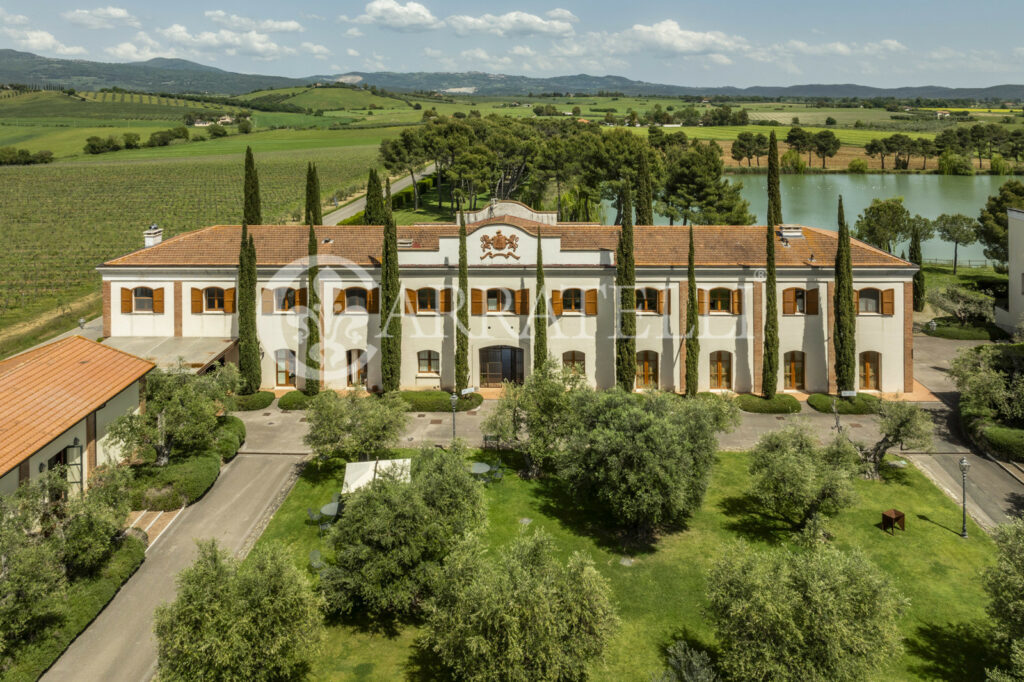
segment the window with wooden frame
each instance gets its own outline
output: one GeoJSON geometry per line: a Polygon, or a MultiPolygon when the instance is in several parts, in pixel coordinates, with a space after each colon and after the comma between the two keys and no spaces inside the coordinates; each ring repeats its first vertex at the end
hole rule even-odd
{"type": "Polygon", "coordinates": [[[650,287],[645,287],[636,289],[636,312],[658,312],[658,290],[650,287]]]}
{"type": "Polygon", "coordinates": [[[417,312],[438,312],[438,290],[431,288],[421,288],[417,290],[417,312]]]}
{"type": "Polygon", "coordinates": [[[732,358],[732,354],[727,351],[715,351],[710,354],[710,388],[724,390],[732,388],[731,362],[732,358]]]}
{"type": "Polygon", "coordinates": [[[350,287],[344,290],[345,304],[345,310],[360,311],[368,311],[368,293],[366,289],[361,287],[350,287]]]}
{"type": "Polygon", "coordinates": [[[658,353],[654,351],[639,351],[637,355],[636,378],[636,387],[640,389],[658,389],[658,353]]]}
{"type": "Polygon", "coordinates": [[[580,375],[585,375],[585,354],[580,351],[567,351],[562,354],[563,366],[567,367],[574,373],[580,375]]]}
{"type": "Polygon", "coordinates": [[[783,315],[817,315],[819,312],[819,294],[817,288],[805,289],[797,287],[783,289],[783,300],[782,311],[783,315]]]}
{"type": "Polygon", "coordinates": [[[225,289],[217,287],[209,287],[203,290],[205,309],[208,312],[224,312],[225,308],[225,289]]]}
{"type": "Polygon", "coordinates": [[[137,287],[132,290],[132,312],[154,312],[154,289],[147,287],[137,287]]]}
{"type": "Polygon", "coordinates": [[[128,314],[136,312],[162,314],[164,313],[164,288],[135,287],[137,288],[121,288],[121,313],[128,314]],[[135,304],[138,299],[138,306],[135,304]]]}
{"type": "Polygon", "coordinates": [[[490,313],[509,312],[513,311],[514,296],[512,290],[496,288],[486,290],[486,311],[490,313]]]}
{"type": "Polygon", "coordinates": [[[711,313],[732,313],[732,290],[724,288],[715,288],[710,291],[709,300],[709,309],[711,313]]]}
{"type": "Polygon", "coordinates": [[[418,362],[418,372],[421,374],[431,374],[438,375],[440,371],[439,353],[435,351],[426,350],[417,352],[418,362]]]}
{"type": "Polygon", "coordinates": [[[577,313],[582,313],[588,316],[597,316],[598,293],[597,289],[582,290],[573,288],[564,290],[551,290],[551,311],[554,316],[561,316],[564,312],[577,313]]]}
{"type": "Polygon", "coordinates": [[[895,311],[895,289],[888,289],[880,290],[876,288],[865,288],[854,291],[854,304],[858,315],[870,315],[879,314],[887,316],[893,315],[895,311]]]}
{"type": "Polygon", "coordinates": [[[289,349],[282,349],[275,351],[276,375],[276,385],[281,386],[295,386],[296,368],[296,355],[294,351],[289,349]]]}
{"type": "Polygon", "coordinates": [[[583,294],[581,290],[576,288],[561,290],[561,306],[562,312],[583,313],[583,294]]]}
{"type": "Polygon", "coordinates": [[[791,351],[784,354],[784,388],[790,390],[801,390],[805,389],[805,354],[801,351],[791,351]]]}
{"type": "Polygon", "coordinates": [[[293,310],[297,305],[297,293],[296,289],[284,287],[285,288],[278,288],[274,290],[274,308],[275,312],[285,312],[293,310]]]}
{"type": "Polygon", "coordinates": [[[880,356],[878,352],[870,351],[866,351],[859,354],[860,386],[860,390],[879,390],[880,356]]]}
{"type": "Polygon", "coordinates": [[[346,351],[347,370],[347,386],[354,387],[365,386],[366,382],[366,355],[364,350],[360,349],[350,349],[346,351]]]}

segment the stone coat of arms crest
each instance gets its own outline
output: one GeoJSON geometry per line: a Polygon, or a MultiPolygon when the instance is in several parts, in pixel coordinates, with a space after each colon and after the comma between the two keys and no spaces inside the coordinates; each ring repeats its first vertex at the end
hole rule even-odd
{"type": "Polygon", "coordinates": [[[519,260],[519,256],[515,254],[519,243],[519,239],[517,235],[504,235],[499,229],[493,236],[489,235],[485,235],[481,236],[481,247],[483,251],[482,258],[491,258],[502,257],[506,259],[511,258],[519,260]]]}

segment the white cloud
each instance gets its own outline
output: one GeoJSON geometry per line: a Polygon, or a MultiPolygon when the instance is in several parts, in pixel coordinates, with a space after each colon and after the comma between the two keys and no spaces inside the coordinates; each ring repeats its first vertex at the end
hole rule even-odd
{"type": "Polygon", "coordinates": [[[384,71],[388,69],[384,59],[381,55],[375,53],[370,57],[364,59],[364,68],[368,70],[379,71],[384,71]]]}
{"type": "Polygon", "coordinates": [[[259,20],[233,14],[229,15],[222,10],[211,10],[204,12],[205,16],[215,23],[222,25],[234,30],[241,31],[293,32],[302,32],[305,28],[296,20],[273,20],[269,19],[259,20]]]}
{"type": "Polygon", "coordinates": [[[570,22],[574,23],[579,21],[579,18],[570,11],[562,8],[556,8],[545,13],[548,18],[558,20],[570,22]]]}
{"type": "Polygon", "coordinates": [[[518,11],[514,11],[501,15],[485,14],[478,17],[459,15],[448,17],[446,22],[458,35],[466,35],[482,33],[489,33],[500,36],[509,35],[548,35],[565,36],[574,34],[573,24],[563,19],[545,19],[536,15],[518,11]]]}
{"type": "Polygon", "coordinates": [[[514,62],[510,56],[500,56],[492,55],[482,48],[472,48],[461,52],[460,56],[469,63],[474,68],[478,69],[482,66],[488,69],[495,70],[500,70],[509,66],[514,62]]]}
{"type": "Polygon", "coordinates": [[[23,25],[28,23],[28,19],[25,15],[13,14],[9,14],[0,6],[0,23],[7,25],[23,25]]]}
{"type": "Polygon", "coordinates": [[[357,50],[352,48],[348,48],[346,51],[346,54],[351,57],[356,57],[360,56],[360,54],[357,50]]]}
{"type": "Polygon", "coordinates": [[[231,56],[242,54],[261,60],[269,60],[296,53],[295,49],[275,43],[267,34],[254,31],[238,32],[222,29],[216,32],[203,32],[195,34],[190,33],[186,27],[179,24],[175,24],[167,28],[158,29],[158,33],[171,42],[194,50],[221,52],[231,56]]]}
{"type": "Polygon", "coordinates": [[[629,53],[644,50],[650,50],[673,54],[694,55],[716,53],[720,54],[743,51],[749,47],[748,42],[740,36],[731,36],[719,31],[694,31],[683,29],[675,20],[667,19],[651,25],[636,24],[627,30],[611,36],[608,44],[602,47],[618,53],[629,53]]]}
{"type": "Polygon", "coordinates": [[[519,56],[524,56],[529,57],[536,56],[537,53],[531,48],[528,46],[518,45],[513,47],[510,51],[511,54],[519,56]]]}
{"type": "Polygon", "coordinates": [[[139,31],[132,41],[126,41],[104,49],[107,54],[121,61],[145,61],[159,57],[177,57],[177,52],[172,49],[166,49],[144,31],[139,31]]]}
{"type": "Polygon", "coordinates": [[[441,58],[443,55],[442,51],[434,48],[427,47],[423,49],[424,54],[428,57],[435,58],[441,58]]]}
{"type": "Polygon", "coordinates": [[[63,13],[62,16],[71,23],[89,29],[109,29],[119,25],[125,25],[137,28],[141,25],[138,20],[124,8],[108,6],[90,10],[78,9],[63,13]]]}
{"type": "Polygon", "coordinates": [[[312,55],[317,59],[325,59],[332,54],[330,49],[322,45],[309,42],[303,42],[300,46],[302,50],[312,55]]]}
{"type": "Polygon", "coordinates": [[[400,31],[410,31],[439,28],[444,23],[433,15],[431,11],[421,3],[411,0],[404,4],[394,0],[373,0],[364,7],[364,14],[351,19],[343,15],[338,20],[364,24],[373,24],[400,31]]]}
{"type": "Polygon", "coordinates": [[[365,34],[357,27],[352,27],[347,30],[344,35],[351,37],[361,37],[365,34]]]}
{"type": "Polygon", "coordinates": [[[46,31],[31,29],[20,29],[4,27],[0,29],[0,34],[8,36],[21,47],[36,52],[50,52],[65,56],[81,55],[86,54],[85,48],[78,46],[68,46],[62,43],[52,34],[46,31]]]}

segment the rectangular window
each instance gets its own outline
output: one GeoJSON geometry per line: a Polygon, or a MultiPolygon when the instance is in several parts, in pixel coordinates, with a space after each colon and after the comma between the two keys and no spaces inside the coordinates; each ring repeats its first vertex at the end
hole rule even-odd
{"type": "Polygon", "coordinates": [[[217,288],[208,288],[205,291],[206,311],[224,312],[224,297],[225,293],[223,289],[217,288]]]}
{"type": "Polygon", "coordinates": [[[153,289],[145,287],[139,287],[133,290],[133,308],[135,312],[153,312],[154,308],[153,302],[154,298],[154,294],[153,289]]]}
{"type": "Polygon", "coordinates": [[[795,310],[797,314],[804,314],[806,311],[806,292],[802,289],[796,289],[794,292],[794,296],[795,310]]]}
{"type": "Polygon", "coordinates": [[[726,351],[712,352],[710,358],[710,387],[713,389],[731,389],[731,354],[726,351]]]}
{"type": "Polygon", "coordinates": [[[582,312],[582,293],[580,289],[569,289],[562,292],[562,307],[564,312],[582,312]]]}
{"type": "Polygon", "coordinates": [[[418,289],[417,296],[417,301],[418,311],[423,312],[437,312],[437,290],[426,288],[418,289]]]}
{"type": "Polygon", "coordinates": [[[366,367],[365,352],[360,349],[351,349],[346,352],[346,356],[348,367],[348,377],[347,384],[351,387],[364,386],[366,382],[366,367]]]}
{"type": "Polygon", "coordinates": [[[275,355],[276,369],[276,383],[280,386],[295,386],[296,362],[296,357],[294,351],[286,349],[276,351],[275,355]]]}
{"type": "Polygon", "coordinates": [[[424,374],[439,374],[439,354],[434,351],[421,351],[418,353],[419,373],[424,374]]]}
{"type": "Polygon", "coordinates": [[[505,312],[511,310],[511,294],[507,290],[501,289],[488,289],[486,298],[487,312],[505,312]]]}
{"type": "Polygon", "coordinates": [[[346,290],[345,299],[346,297],[346,309],[356,309],[367,310],[367,290],[360,288],[354,287],[346,290]]]}
{"type": "Polygon", "coordinates": [[[718,312],[727,313],[731,312],[732,306],[732,290],[721,288],[717,288],[710,291],[710,308],[711,312],[718,312]]]}
{"type": "Polygon", "coordinates": [[[290,311],[296,307],[296,290],[291,288],[281,288],[275,290],[275,306],[277,311],[290,311]]]}

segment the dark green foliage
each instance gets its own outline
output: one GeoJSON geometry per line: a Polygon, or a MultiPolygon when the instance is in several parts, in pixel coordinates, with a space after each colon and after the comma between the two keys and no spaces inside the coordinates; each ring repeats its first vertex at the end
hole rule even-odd
{"type": "Polygon", "coordinates": [[[921,242],[932,238],[935,230],[932,221],[919,215],[915,215],[910,221],[910,234],[909,261],[917,265],[919,269],[915,274],[913,280],[913,309],[917,312],[923,311],[926,299],[925,276],[922,268],[923,260],[921,246],[921,242]]]}
{"type": "Polygon", "coordinates": [[[307,279],[307,309],[305,317],[306,326],[305,345],[305,359],[303,391],[307,396],[315,396],[320,390],[320,355],[321,351],[320,324],[321,303],[319,296],[320,281],[318,275],[318,243],[314,226],[311,222],[309,226],[307,279]]]}
{"type": "Polygon", "coordinates": [[[446,451],[426,445],[414,460],[411,483],[388,474],[380,475],[369,485],[347,496],[343,515],[329,535],[327,542],[334,552],[335,560],[323,572],[320,583],[330,612],[341,614],[364,612],[373,618],[415,617],[421,614],[424,604],[437,585],[452,579],[442,567],[448,555],[466,533],[479,527],[485,519],[482,485],[470,475],[465,465],[466,447],[458,441],[446,451]]]}
{"type": "Polygon", "coordinates": [[[240,244],[237,289],[237,300],[239,347],[239,366],[242,382],[239,392],[243,395],[251,395],[258,391],[262,382],[262,372],[256,321],[256,296],[257,280],[255,248],[252,236],[248,234],[247,225],[242,223],[242,239],[240,244]]]}
{"type": "Polygon", "coordinates": [[[1010,335],[1004,330],[992,322],[984,321],[977,321],[961,324],[955,317],[945,316],[932,319],[938,324],[934,330],[925,324],[922,331],[925,335],[948,339],[961,340],[988,340],[995,341],[1009,339],[1010,335]]]}
{"type": "Polygon", "coordinates": [[[176,577],[177,595],[174,601],[157,607],[153,629],[158,645],[158,671],[161,680],[171,681],[243,679],[257,681],[300,679],[308,674],[309,664],[323,634],[322,601],[311,587],[307,578],[295,567],[291,557],[281,545],[258,545],[244,561],[235,560],[213,540],[199,543],[199,557],[176,577]]]}
{"type": "Polygon", "coordinates": [[[300,391],[294,390],[286,393],[278,399],[278,407],[283,410],[287,411],[300,410],[305,410],[308,406],[311,397],[300,391]]]}
{"type": "Polygon", "coordinates": [[[468,361],[469,347],[469,329],[470,295],[468,279],[467,238],[464,214],[460,214],[458,291],[455,302],[457,306],[456,331],[455,376],[456,390],[460,392],[469,386],[469,365],[468,361]]]}
{"type": "Polygon", "coordinates": [[[244,198],[243,223],[249,225],[262,225],[261,201],[258,176],[251,148],[247,146],[244,165],[244,198]]]}
{"type": "MultiPolygon", "coordinates": [[[[409,390],[399,392],[400,397],[408,404],[408,412],[451,412],[450,393],[440,390],[409,390]]],[[[456,411],[464,411],[478,408],[483,401],[483,397],[478,393],[471,393],[464,396],[460,395],[456,404],[456,411]]]]}
{"type": "Polygon", "coordinates": [[[267,391],[260,391],[249,395],[241,395],[235,396],[233,411],[248,411],[261,410],[267,408],[273,403],[275,396],[273,392],[267,391]]]}
{"type": "Polygon", "coordinates": [[[833,343],[835,348],[835,372],[837,391],[841,392],[854,390],[857,377],[856,344],[856,313],[853,300],[853,280],[849,228],[845,220],[842,196],[840,196],[838,206],[838,243],[834,271],[835,288],[832,303],[834,310],[834,322],[832,332],[833,343]]]}
{"type": "Polygon", "coordinates": [[[546,532],[539,530],[521,533],[493,559],[487,555],[479,536],[472,536],[451,555],[445,566],[447,579],[439,585],[436,597],[430,602],[424,644],[456,680],[533,680],[544,682],[587,679],[590,663],[600,657],[618,625],[609,585],[587,556],[575,552],[565,564],[556,559],[554,542],[546,532]]]}
{"type": "Polygon", "coordinates": [[[769,399],[749,394],[744,394],[736,397],[735,402],[738,408],[744,412],[753,413],[783,414],[788,413],[797,413],[801,411],[800,402],[794,397],[790,395],[777,393],[773,398],[769,399]]]}
{"type": "MultiPolygon", "coordinates": [[[[856,415],[867,414],[877,414],[880,403],[880,399],[871,394],[858,393],[855,398],[849,399],[836,398],[836,406],[839,414],[852,414],[856,415]]],[[[807,401],[808,405],[819,412],[833,413],[832,401],[834,397],[821,393],[810,395],[807,401]]]]}
{"type": "Polygon", "coordinates": [[[364,397],[353,391],[348,391],[340,394],[334,391],[326,391],[309,401],[307,414],[309,429],[302,441],[321,459],[335,458],[350,461],[386,458],[390,449],[396,446],[406,422],[406,403],[399,398],[396,392],[364,397]]]}
{"type": "Polygon", "coordinates": [[[990,616],[999,624],[999,629],[1005,637],[1011,640],[1024,641],[1024,521],[1016,519],[997,528],[994,535],[998,552],[996,563],[984,573],[984,587],[991,600],[988,609],[990,616]]]}
{"type": "Polygon", "coordinates": [[[381,268],[381,298],[380,315],[381,333],[380,338],[381,360],[381,389],[385,392],[397,391],[400,385],[401,375],[401,341],[403,304],[401,300],[401,289],[399,275],[397,231],[390,205],[390,184],[388,181],[386,201],[384,207],[384,229],[381,268]]]}
{"type": "Polygon", "coordinates": [[[1024,210],[1024,183],[1017,180],[1009,180],[1000,187],[998,194],[990,197],[981,211],[978,218],[978,240],[985,246],[984,253],[987,258],[1004,262],[1008,261],[1008,220],[1006,211],[1009,207],[1024,210]]]}
{"type": "Polygon", "coordinates": [[[666,648],[665,655],[667,666],[660,674],[652,678],[652,682],[718,682],[719,678],[706,651],[691,647],[685,640],[678,640],[666,648]]]}
{"type": "Polygon", "coordinates": [[[771,131],[769,138],[768,163],[768,202],[767,225],[776,226],[782,224],[783,220],[782,215],[780,184],[780,172],[777,140],[775,131],[771,131]]]}
{"type": "Polygon", "coordinates": [[[307,168],[307,175],[305,205],[305,223],[308,225],[319,225],[323,223],[322,213],[320,183],[317,170],[314,164],[310,162],[307,168]]]}
{"type": "Polygon", "coordinates": [[[995,425],[981,426],[980,432],[985,444],[998,455],[1014,461],[1024,462],[1024,429],[995,425]]]}
{"type": "Polygon", "coordinates": [[[637,178],[635,223],[639,225],[653,225],[653,196],[652,183],[647,148],[644,146],[640,148],[638,163],[637,178]]]}
{"type": "Polygon", "coordinates": [[[636,299],[635,284],[634,235],[632,218],[631,191],[627,182],[619,197],[621,213],[623,217],[616,254],[616,286],[619,291],[619,326],[616,336],[616,384],[626,391],[632,391],[635,385],[636,365],[636,299]]]}
{"type": "Polygon", "coordinates": [[[363,214],[363,224],[370,225],[385,225],[386,216],[383,193],[381,184],[377,170],[373,167],[369,172],[366,193],[366,202],[363,214]]]}
{"type": "Polygon", "coordinates": [[[680,220],[684,223],[722,225],[749,225],[755,220],[749,209],[749,204],[741,195],[742,184],[733,182],[725,178],[721,147],[713,141],[705,142],[694,140],[690,145],[673,145],[667,150],[665,165],[668,170],[658,211],[673,221],[680,220]]]}
{"type": "Polygon", "coordinates": [[[533,361],[535,367],[546,361],[548,356],[547,339],[547,324],[546,293],[541,244],[542,244],[540,228],[538,230],[537,240],[536,291],[536,299],[534,317],[534,342],[533,361]]]}
{"type": "Polygon", "coordinates": [[[699,329],[699,314],[697,296],[697,286],[695,278],[695,250],[692,223],[689,230],[688,271],[687,269],[688,287],[685,352],[686,374],[686,382],[685,391],[688,396],[695,396],[698,390],[699,380],[699,360],[700,352],[699,329]]]}
{"type": "Polygon", "coordinates": [[[902,197],[897,197],[890,199],[873,199],[871,204],[858,218],[856,225],[857,238],[892,254],[894,245],[910,237],[911,219],[909,211],[904,207],[902,197]]]}

